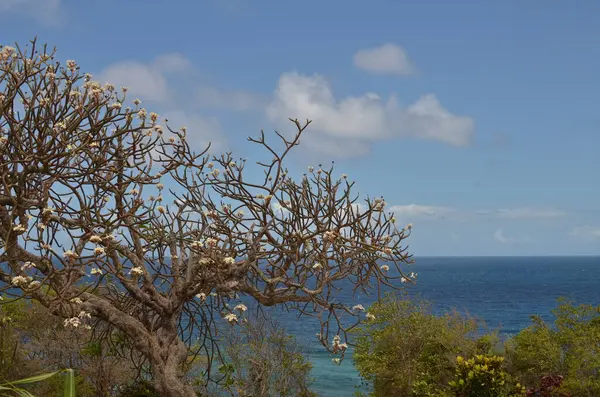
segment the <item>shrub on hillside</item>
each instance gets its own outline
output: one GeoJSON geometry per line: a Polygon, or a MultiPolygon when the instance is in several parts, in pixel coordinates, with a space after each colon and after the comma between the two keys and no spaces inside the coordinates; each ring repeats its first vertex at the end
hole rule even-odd
{"type": "Polygon", "coordinates": [[[563,392],[568,392],[574,396],[595,397],[600,396],[600,306],[596,307],[584,304],[576,306],[571,302],[566,300],[561,300],[558,307],[553,311],[555,316],[554,327],[546,323],[538,316],[532,317],[533,324],[519,333],[506,344],[507,356],[511,372],[519,376],[527,387],[538,387],[539,379],[547,375],[563,375],[564,379],[559,389],[563,392]]]}
{"type": "Polygon", "coordinates": [[[444,395],[449,389],[449,383],[455,375],[455,360],[458,355],[469,357],[479,353],[491,353],[496,343],[495,334],[489,334],[482,337],[476,337],[481,324],[474,319],[454,312],[441,316],[433,315],[429,303],[410,300],[389,295],[384,301],[371,307],[368,312],[375,318],[356,331],[356,348],[353,356],[355,364],[362,377],[373,385],[372,396],[435,396],[444,395]]]}

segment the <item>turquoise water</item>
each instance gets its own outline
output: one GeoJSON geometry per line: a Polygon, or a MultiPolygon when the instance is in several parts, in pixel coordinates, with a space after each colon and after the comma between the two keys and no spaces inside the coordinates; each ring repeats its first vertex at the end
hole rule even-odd
{"type": "MultiPolygon", "coordinates": [[[[421,296],[432,303],[435,311],[440,313],[455,308],[481,318],[491,327],[498,328],[506,335],[513,334],[530,324],[530,316],[536,313],[546,320],[552,320],[551,311],[556,305],[556,298],[563,296],[569,297],[580,303],[600,304],[600,257],[488,257],[484,258],[419,258],[412,267],[418,274],[418,285],[409,288],[409,295],[421,296]]],[[[278,321],[306,347],[313,369],[312,376],[316,379],[312,390],[324,397],[351,397],[362,381],[352,364],[351,355],[339,366],[331,362],[332,356],[318,345],[314,334],[319,331],[315,322],[308,318],[298,319],[286,312],[278,312],[278,321]]],[[[361,297],[353,298],[349,287],[340,291],[339,298],[345,302],[360,303],[367,306],[373,298],[361,297]]]]}

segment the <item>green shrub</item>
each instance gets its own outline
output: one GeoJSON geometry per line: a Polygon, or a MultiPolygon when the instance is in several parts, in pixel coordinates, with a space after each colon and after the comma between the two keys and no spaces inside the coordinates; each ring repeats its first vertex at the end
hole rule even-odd
{"type": "Polygon", "coordinates": [[[150,381],[144,380],[140,380],[122,388],[119,392],[118,397],[160,397],[160,394],[155,390],[154,386],[150,381]]]}
{"type": "Polygon", "coordinates": [[[510,371],[521,379],[527,387],[537,387],[540,379],[547,375],[560,375],[565,376],[559,391],[567,392],[575,396],[588,397],[595,397],[600,396],[600,307],[585,305],[575,306],[572,302],[561,300],[558,307],[553,311],[555,318],[554,327],[547,324],[538,317],[532,317],[533,324],[519,333],[507,343],[506,348],[510,371]]]}
{"type": "Polygon", "coordinates": [[[376,317],[356,330],[356,348],[353,355],[354,362],[363,379],[371,383],[373,387],[372,396],[443,396],[449,389],[448,383],[455,376],[455,360],[458,355],[471,356],[480,353],[490,353],[497,344],[497,339],[493,333],[480,338],[475,337],[481,324],[474,319],[454,312],[441,316],[431,314],[430,305],[424,302],[389,295],[380,303],[373,305],[368,312],[376,317]]]}
{"type": "Polygon", "coordinates": [[[506,372],[503,366],[504,358],[500,356],[477,355],[467,360],[460,356],[456,358],[456,370],[455,379],[450,382],[451,391],[453,396],[458,397],[518,397],[525,396],[525,388],[518,383],[506,372]]]}

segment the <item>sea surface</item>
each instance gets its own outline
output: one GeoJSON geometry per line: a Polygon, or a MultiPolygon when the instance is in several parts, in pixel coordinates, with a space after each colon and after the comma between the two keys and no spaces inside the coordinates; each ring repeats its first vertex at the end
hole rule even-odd
{"type": "MultiPolygon", "coordinates": [[[[477,317],[485,321],[490,328],[497,329],[504,335],[511,335],[531,324],[530,317],[536,313],[548,322],[553,320],[552,309],[556,307],[558,297],[567,297],[578,303],[600,305],[600,257],[447,257],[417,258],[410,270],[418,272],[418,284],[406,288],[410,296],[418,296],[432,303],[434,312],[441,313],[454,309],[477,317]]],[[[319,345],[315,335],[319,330],[316,323],[308,318],[299,318],[276,310],[278,322],[301,343],[313,366],[312,376],[315,380],[312,389],[323,397],[351,397],[362,382],[352,363],[351,354],[347,354],[345,359],[340,366],[331,363],[332,356],[319,345]]],[[[366,307],[373,302],[373,296],[353,296],[349,285],[336,295],[342,301],[362,304],[366,307]]]]}

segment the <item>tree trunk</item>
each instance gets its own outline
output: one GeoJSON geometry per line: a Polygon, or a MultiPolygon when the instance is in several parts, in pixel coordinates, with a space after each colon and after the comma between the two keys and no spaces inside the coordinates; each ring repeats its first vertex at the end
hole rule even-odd
{"type": "Polygon", "coordinates": [[[197,397],[193,387],[186,385],[183,379],[182,367],[187,357],[188,351],[185,345],[177,333],[176,329],[171,329],[170,332],[160,332],[157,339],[158,343],[150,354],[152,369],[152,373],[154,377],[155,389],[160,393],[161,397],[197,397]]]}

